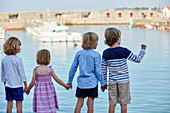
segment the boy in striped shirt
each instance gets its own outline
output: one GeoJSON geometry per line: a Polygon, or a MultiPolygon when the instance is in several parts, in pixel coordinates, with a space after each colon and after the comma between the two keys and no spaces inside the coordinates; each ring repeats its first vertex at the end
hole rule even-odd
{"type": "Polygon", "coordinates": [[[116,104],[119,103],[121,106],[121,113],[127,113],[127,104],[130,104],[131,97],[130,96],[129,76],[129,75],[127,63],[127,59],[134,62],[139,63],[140,63],[143,58],[145,53],[146,45],[142,44],[140,53],[138,55],[134,55],[131,51],[126,48],[119,46],[121,41],[121,31],[116,28],[107,28],[105,32],[105,44],[106,44],[111,47],[103,51],[102,62],[102,68],[105,81],[107,84],[107,67],[109,71],[109,91],[108,89],[109,96],[109,113],[114,113],[115,111],[116,104]]]}

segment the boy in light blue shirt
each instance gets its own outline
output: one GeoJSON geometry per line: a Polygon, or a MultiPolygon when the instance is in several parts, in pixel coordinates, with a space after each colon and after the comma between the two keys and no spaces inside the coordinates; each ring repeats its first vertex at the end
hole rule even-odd
{"type": "Polygon", "coordinates": [[[103,74],[102,73],[101,61],[101,57],[99,53],[93,50],[94,49],[96,49],[98,43],[98,37],[95,33],[91,32],[90,32],[83,34],[83,39],[82,46],[83,50],[78,51],[75,57],[71,67],[70,69],[69,76],[68,84],[72,84],[72,82],[78,66],[79,66],[79,75],[77,79],[77,84],[78,84],[76,92],[76,97],[78,98],[76,107],[74,113],[80,113],[84,103],[84,98],[88,97],[87,104],[88,109],[88,113],[93,113],[93,108],[94,98],[97,98],[98,96],[98,81],[100,81],[102,91],[104,91],[106,87],[103,74]]]}

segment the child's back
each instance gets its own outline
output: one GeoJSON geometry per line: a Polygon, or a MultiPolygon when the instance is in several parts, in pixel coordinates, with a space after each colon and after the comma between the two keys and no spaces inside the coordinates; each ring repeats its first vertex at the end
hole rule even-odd
{"type": "Polygon", "coordinates": [[[52,77],[51,73],[51,67],[47,67],[47,66],[45,67],[37,67],[34,69],[36,72],[36,81],[34,89],[33,106],[33,111],[37,112],[35,111],[39,110],[37,111],[42,112],[48,111],[50,110],[55,112],[56,110],[56,106],[58,110],[59,107],[58,106],[57,97],[54,86],[51,80],[51,75],[52,77]],[[41,71],[43,68],[43,71],[46,70],[50,70],[50,71],[42,72],[41,71]]]}
{"type": "Polygon", "coordinates": [[[1,74],[6,76],[1,77],[3,78],[1,79],[5,81],[6,78],[6,86],[8,87],[15,88],[19,87],[23,87],[22,82],[27,80],[26,79],[26,78],[23,66],[22,59],[18,57],[15,55],[9,55],[5,56],[2,60],[2,70],[1,74]]]}
{"type": "MultiPolygon", "coordinates": [[[[102,69],[106,69],[105,66],[107,66],[109,70],[109,83],[112,82],[116,83],[127,82],[129,81],[129,75],[127,61],[126,61],[127,59],[139,63],[142,59],[145,53],[144,49],[143,51],[142,49],[139,56],[140,57],[134,56],[132,52],[126,48],[122,47],[118,46],[120,47],[111,48],[107,48],[109,49],[104,50],[103,55],[103,66],[104,68],[102,69]]],[[[106,81],[107,75],[106,70],[104,70],[105,79],[106,81]]]]}
{"type": "Polygon", "coordinates": [[[7,39],[3,47],[4,53],[8,56],[6,56],[2,59],[1,68],[1,81],[4,82],[6,95],[7,105],[7,113],[11,113],[12,112],[13,100],[17,101],[16,102],[16,104],[17,112],[22,113],[22,102],[24,98],[23,95],[23,82],[26,90],[27,86],[26,77],[23,64],[22,59],[16,56],[16,54],[20,52],[20,49],[21,43],[19,39],[15,37],[11,37],[7,39]]]}
{"type": "Polygon", "coordinates": [[[56,82],[63,86],[68,90],[71,86],[67,85],[61,80],[57,77],[54,71],[51,67],[52,66],[47,66],[50,64],[50,60],[51,56],[49,51],[45,49],[44,49],[37,51],[37,56],[36,58],[37,64],[40,65],[33,70],[33,75],[30,85],[29,83],[29,87],[24,91],[28,94],[33,86],[35,85],[34,91],[33,104],[33,112],[42,113],[56,113],[56,109],[59,109],[56,92],[54,86],[52,82],[51,77],[52,76],[56,82]]]}
{"type": "Polygon", "coordinates": [[[107,84],[107,67],[109,71],[109,92],[108,90],[109,96],[109,113],[114,113],[116,104],[119,103],[121,106],[121,113],[127,113],[127,104],[130,104],[131,97],[130,96],[130,92],[129,75],[127,63],[127,59],[134,62],[140,63],[145,53],[146,45],[141,45],[141,50],[139,54],[138,55],[134,55],[131,51],[126,48],[120,47],[121,39],[121,31],[115,28],[107,28],[105,32],[105,44],[106,44],[111,47],[103,51],[102,67],[105,81],[107,84]]]}
{"type": "MultiPolygon", "coordinates": [[[[81,88],[92,88],[96,87],[97,83],[98,85],[98,80],[102,79],[100,78],[96,78],[103,72],[100,70],[96,71],[94,70],[99,68],[97,67],[101,67],[101,59],[100,54],[92,49],[87,49],[89,50],[84,49],[79,51],[78,51],[75,57],[75,61],[74,59],[73,64],[70,70],[70,75],[74,75],[75,71],[76,73],[76,69],[79,65],[79,75],[77,79],[78,83],[78,87],[81,88]]],[[[69,83],[72,83],[73,77],[71,76],[69,80],[69,83]]]]}
{"type": "Polygon", "coordinates": [[[105,85],[105,84],[102,72],[101,63],[101,57],[99,53],[93,50],[94,49],[96,49],[98,42],[98,35],[92,32],[88,32],[83,35],[83,42],[82,46],[83,50],[78,51],[75,57],[71,67],[70,69],[69,76],[68,84],[72,84],[73,79],[75,75],[76,71],[79,65],[79,75],[77,79],[77,85],[78,85],[76,90],[77,104],[74,113],[80,113],[84,103],[84,98],[88,97],[87,101],[87,105],[88,109],[87,112],[89,113],[93,113],[93,107],[94,99],[98,97],[98,81],[100,81],[102,87],[101,88],[103,92],[106,86],[105,85]]]}

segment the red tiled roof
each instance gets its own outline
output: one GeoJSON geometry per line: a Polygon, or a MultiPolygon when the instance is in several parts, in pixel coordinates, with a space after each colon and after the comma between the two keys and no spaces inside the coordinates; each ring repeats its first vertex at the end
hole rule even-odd
{"type": "Polygon", "coordinates": [[[164,7],[167,8],[170,10],[170,6],[166,6],[168,7],[164,7]]]}

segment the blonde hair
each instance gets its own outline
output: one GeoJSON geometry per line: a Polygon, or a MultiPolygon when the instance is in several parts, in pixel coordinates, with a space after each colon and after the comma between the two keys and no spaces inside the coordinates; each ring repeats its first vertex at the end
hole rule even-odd
{"type": "Polygon", "coordinates": [[[38,65],[48,65],[50,62],[50,52],[46,49],[41,49],[43,50],[39,50],[37,53],[36,60],[38,65]]]}
{"type": "Polygon", "coordinates": [[[20,52],[20,49],[21,43],[19,39],[15,37],[10,37],[9,39],[8,37],[8,41],[7,39],[3,47],[3,50],[6,55],[15,55],[20,52]]]}
{"type": "Polygon", "coordinates": [[[105,44],[108,44],[106,45],[111,46],[117,42],[121,35],[121,31],[119,29],[111,27],[112,28],[107,28],[105,31],[105,37],[106,41],[105,39],[105,44]]]}
{"type": "Polygon", "coordinates": [[[93,49],[93,47],[96,43],[98,41],[98,37],[96,33],[92,32],[88,32],[83,35],[82,48],[85,49],[93,49]]]}

